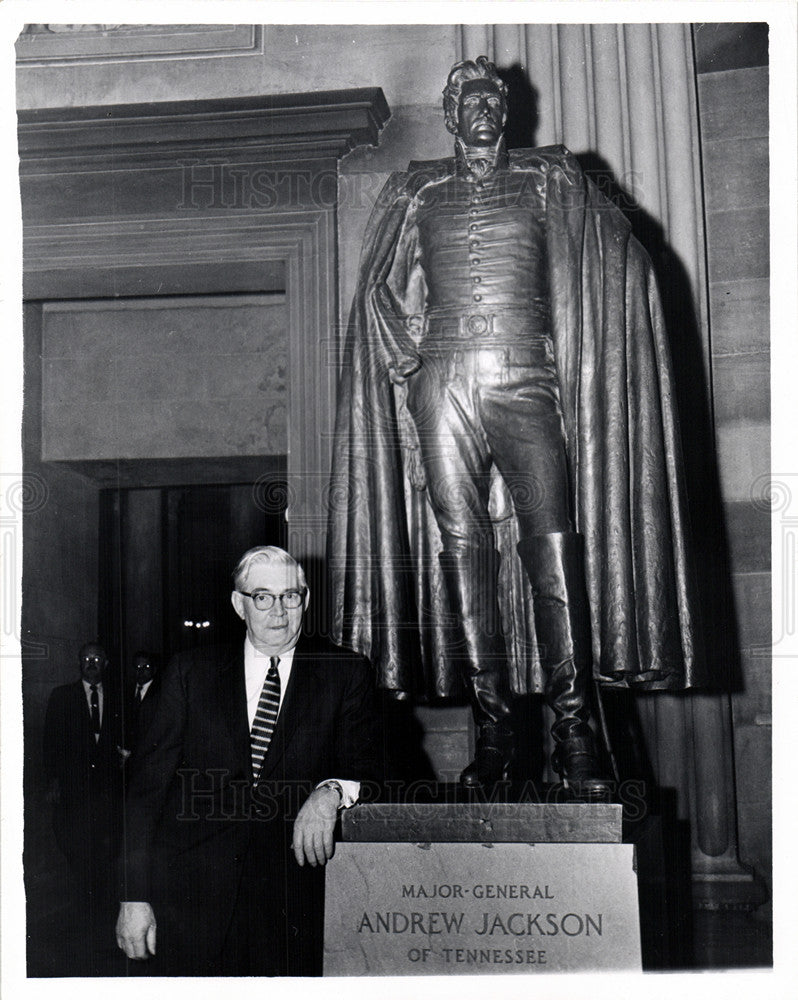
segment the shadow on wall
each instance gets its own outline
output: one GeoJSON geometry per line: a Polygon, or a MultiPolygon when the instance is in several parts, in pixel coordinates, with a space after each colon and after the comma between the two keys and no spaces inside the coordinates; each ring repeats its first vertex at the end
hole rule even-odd
{"type": "MultiPolygon", "coordinates": [[[[673,365],[691,524],[696,578],[700,595],[706,648],[715,691],[741,691],[742,679],[737,624],[732,589],[728,542],[718,472],[710,392],[702,342],[690,278],[681,260],[667,242],[661,223],[641,207],[632,194],[620,184],[607,161],[596,151],[575,153],[580,166],[602,193],[626,215],[632,227],[632,232],[651,257],[662,300],[673,365]]],[[[507,121],[505,132],[508,148],[534,147],[539,118],[539,95],[521,66],[517,64],[497,71],[509,88],[507,121]]]]}

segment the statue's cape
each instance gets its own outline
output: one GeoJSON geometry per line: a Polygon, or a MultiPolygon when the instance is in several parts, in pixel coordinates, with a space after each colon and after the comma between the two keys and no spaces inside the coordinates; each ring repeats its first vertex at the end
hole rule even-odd
{"type": "MultiPolygon", "coordinates": [[[[649,257],[631,234],[628,220],[585,177],[573,156],[562,146],[512,152],[510,169],[527,171],[546,197],[546,231],[553,338],[566,434],[575,527],[585,538],[587,586],[592,620],[594,675],[603,683],[646,689],[674,689],[706,683],[689,555],[688,524],[670,358],[659,298],[649,257]]],[[[417,163],[391,176],[380,194],[365,233],[358,280],[345,345],[339,391],[330,500],[329,547],[333,638],[371,658],[381,687],[415,698],[445,697],[462,693],[458,672],[445,643],[444,627],[449,611],[438,559],[440,537],[425,486],[415,429],[404,403],[404,389],[390,381],[389,370],[408,371],[415,367],[415,344],[391,306],[385,280],[394,262],[400,230],[412,200],[425,184],[453,172],[453,159],[417,163]]],[[[501,554],[499,593],[513,690],[520,694],[543,690],[535,649],[531,592],[515,549],[517,526],[505,484],[495,473],[490,502],[497,547],[501,554]]]]}

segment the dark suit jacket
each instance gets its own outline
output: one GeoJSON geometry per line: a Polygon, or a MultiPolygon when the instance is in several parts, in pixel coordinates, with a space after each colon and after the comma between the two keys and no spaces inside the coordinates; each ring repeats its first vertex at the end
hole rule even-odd
{"type": "Polygon", "coordinates": [[[44,730],[44,761],[48,778],[57,778],[60,797],[54,811],[54,826],[59,845],[73,866],[85,863],[91,854],[104,853],[107,861],[113,846],[116,827],[121,823],[122,789],[121,761],[117,748],[123,744],[119,696],[113,684],[106,680],[103,684],[103,715],[99,741],[95,740],[88,703],[82,680],[58,687],[51,692],[46,711],[44,730]]]}
{"type": "Polygon", "coordinates": [[[125,725],[126,737],[125,745],[129,750],[133,751],[154,718],[160,694],[163,673],[159,671],[152,680],[144,698],[140,703],[135,700],[135,684],[129,689],[126,699],[125,725]]]}
{"type": "Polygon", "coordinates": [[[274,861],[272,887],[284,889],[281,906],[301,901],[309,879],[318,881],[323,869],[299,868],[288,849],[294,816],[317,783],[327,777],[368,781],[377,778],[376,726],[371,669],[362,657],[331,645],[302,637],[296,648],[292,670],[275,732],[257,784],[252,781],[242,639],[232,648],[198,650],[177,656],[165,670],[155,716],[130,762],[126,818],[127,861],[122,899],[152,902],[158,923],[159,945],[177,957],[179,972],[214,973],[213,957],[220,952],[240,894],[242,873],[254,838],[274,861]],[[167,940],[162,940],[162,921],[166,921],[167,940]]]}

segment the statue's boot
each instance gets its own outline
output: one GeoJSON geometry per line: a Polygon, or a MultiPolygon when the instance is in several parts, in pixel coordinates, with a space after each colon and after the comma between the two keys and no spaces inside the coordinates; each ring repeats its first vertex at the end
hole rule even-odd
{"type": "Polygon", "coordinates": [[[603,776],[594,734],[588,723],[590,715],[589,697],[592,669],[590,618],[585,584],[582,539],[577,533],[561,532],[523,538],[518,545],[518,552],[532,585],[537,642],[540,659],[544,674],[546,702],[556,717],[551,731],[556,744],[551,763],[563,782],[580,799],[607,798],[611,790],[608,780],[603,776]]]}
{"type": "Polygon", "coordinates": [[[475,758],[460,775],[461,785],[472,788],[490,786],[505,778],[512,753],[513,736],[510,718],[511,711],[506,650],[500,624],[497,599],[498,555],[492,548],[463,546],[440,554],[440,561],[454,621],[448,631],[455,645],[454,654],[470,697],[477,733],[475,758]]]}

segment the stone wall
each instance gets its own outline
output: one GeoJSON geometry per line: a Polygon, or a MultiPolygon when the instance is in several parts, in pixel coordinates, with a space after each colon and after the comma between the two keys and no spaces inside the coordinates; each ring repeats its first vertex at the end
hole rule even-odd
{"type": "Polygon", "coordinates": [[[380,85],[391,108],[436,103],[455,53],[457,27],[450,25],[273,25],[237,26],[236,32],[221,32],[218,25],[114,26],[83,26],[97,30],[69,31],[66,25],[55,36],[45,30],[20,36],[16,48],[18,64],[17,105],[19,109],[202,99],[267,94],[287,94],[380,85]]]}
{"type": "MultiPolygon", "coordinates": [[[[714,409],[721,489],[731,565],[741,672],[740,690],[732,695],[740,857],[767,876],[771,866],[771,665],[769,644],[771,631],[770,530],[769,505],[764,501],[770,469],[770,392],[768,166],[768,66],[737,65],[733,55],[699,64],[699,103],[705,184],[714,409]]],[[[746,63],[756,50],[749,42],[746,63]]]]}
{"type": "Polygon", "coordinates": [[[43,385],[42,458],[48,461],[173,458],[285,454],[287,450],[287,384],[288,318],[283,296],[217,296],[45,303],[42,354],[43,385]]]}

